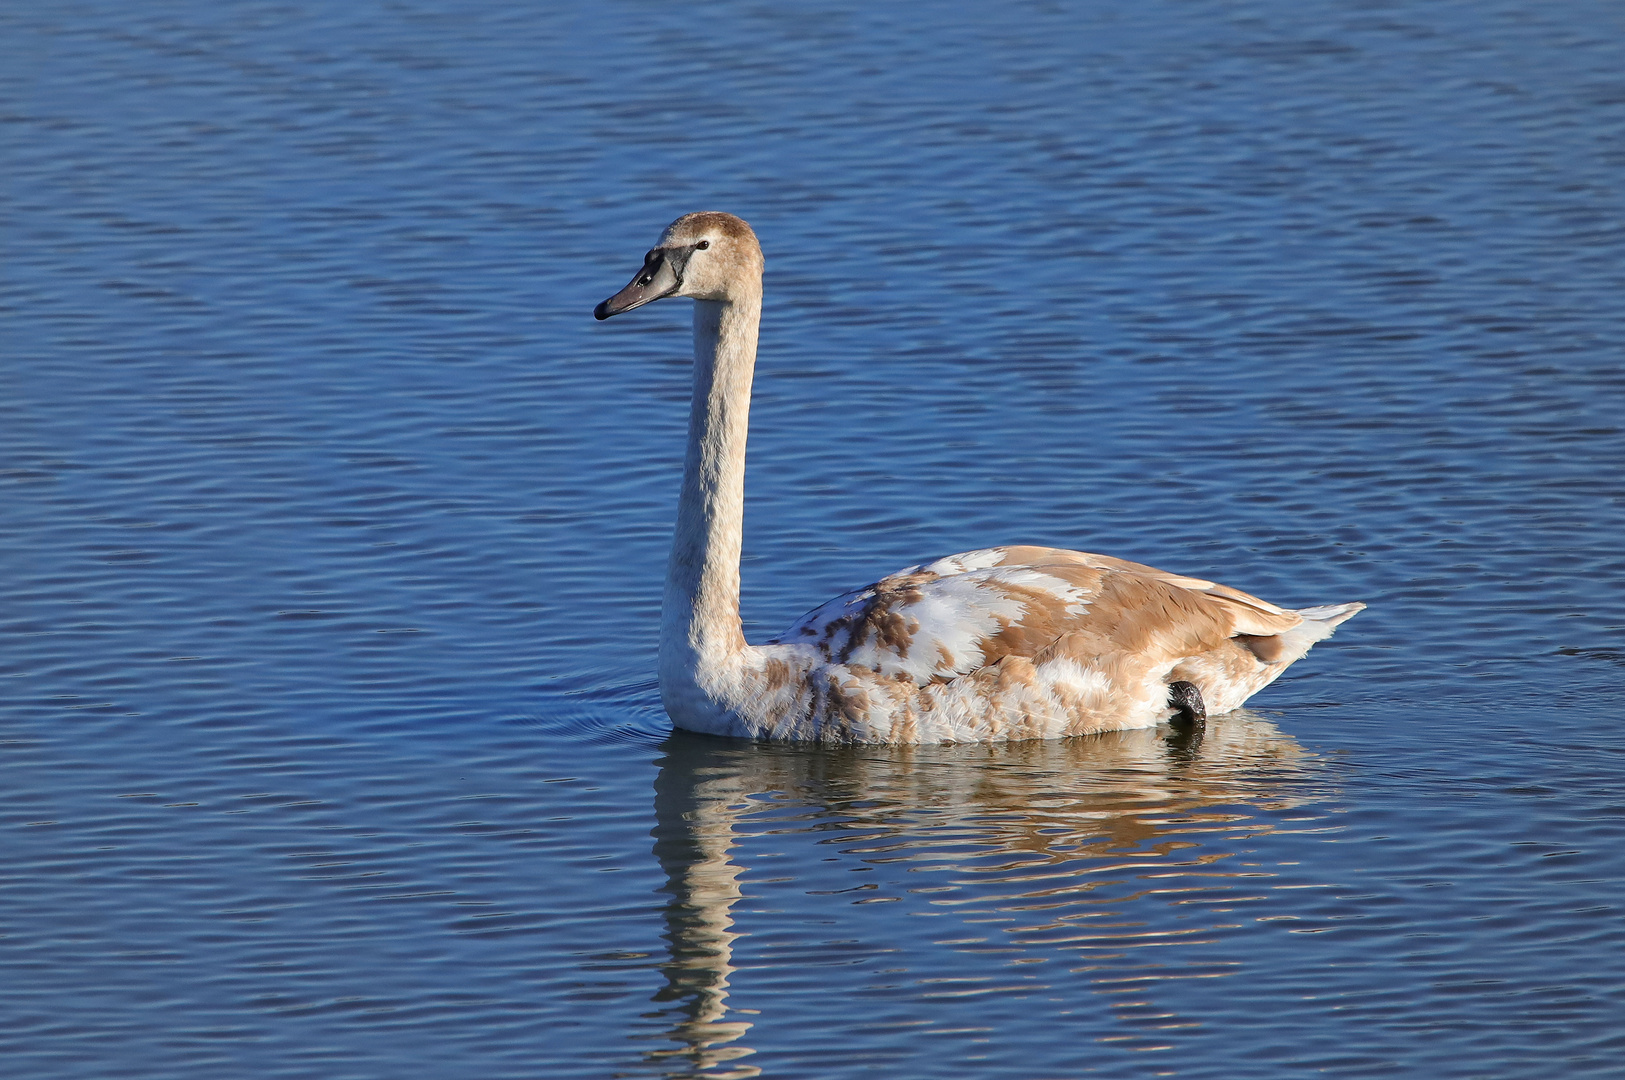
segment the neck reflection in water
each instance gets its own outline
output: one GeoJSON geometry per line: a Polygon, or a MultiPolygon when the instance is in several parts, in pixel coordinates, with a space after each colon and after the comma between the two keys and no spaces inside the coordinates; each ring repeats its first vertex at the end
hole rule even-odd
{"type": "MultiPolygon", "coordinates": [[[[748,887],[736,849],[770,840],[777,854],[805,856],[774,865],[773,889],[791,889],[830,905],[904,900],[909,908],[951,912],[955,931],[936,944],[963,945],[967,921],[985,922],[988,911],[1022,914],[996,942],[1000,952],[1071,961],[1084,976],[1144,968],[1143,945],[1179,945],[1183,936],[1208,933],[1208,924],[1159,930],[1144,918],[1147,903],[1165,909],[1194,891],[1210,894],[1227,879],[1269,876],[1267,872],[1216,866],[1236,854],[1240,843],[1274,830],[1281,813],[1327,797],[1325,771],[1296,742],[1258,714],[1238,710],[1186,735],[1161,728],[988,746],[838,747],[742,742],[676,731],[666,742],[655,785],[654,851],[667,880],[666,935],[670,951],[657,1001],[668,1003],[674,1047],[653,1052],[672,1076],[745,1077],[758,1075],[743,1040],[757,1011],[730,1007],[737,940],[753,928],[737,928],[733,909],[748,887]],[[898,867],[909,872],[905,883],[820,889],[831,860],[845,872],[898,867]],[[1134,925],[1096,920],[1136,906],[1134,925]]],[[[887,939],[889,924],[876,923],[864,937],[887,939]]],[[[758,933],[789,930],[764,915],[758,933]]]]}

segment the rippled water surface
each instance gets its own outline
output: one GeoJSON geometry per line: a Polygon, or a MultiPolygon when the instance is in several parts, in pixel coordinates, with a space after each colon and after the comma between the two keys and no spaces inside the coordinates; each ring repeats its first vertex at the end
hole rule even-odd
{"type": "Polygon", "coordinates": [[[1625,984],[1625,17],[1617,3],[678,4],[62,3],[0,6],[0,305],[0,1055],[18,1078],[981,1077],[1619,1076],[1625,984]],[[1243,711],[1183,740],[1167,729],[1027,746],[836,750],[671,737],[653,682],[659,597],[686,422],[688,310],[676,300],[601,326],[589,318],[671,217],[699,207],[735,210],[756,225],[769,257],[743,571],[746,631],[759,639],[832,594],[931,556],[1013,540],[1099,550],[1221,580],[1291,605],[1363,599],[1372,606],[1243,711]]]}

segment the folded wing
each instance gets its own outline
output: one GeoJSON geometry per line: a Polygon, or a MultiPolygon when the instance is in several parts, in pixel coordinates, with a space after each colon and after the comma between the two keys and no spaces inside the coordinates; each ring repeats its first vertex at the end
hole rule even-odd
{"type": "Polygon", "coordinates": [[[1233,637],[1266,638],[1291,630],[1302,622],[1301,616],[1229,587],[1106,556],[1058,549],[1024,546],[968,552],[900,571],[871,585],[839,596],[804,616],[771,643],[798,644],[816,649],[825,661],[865,668],[919,685],[948,681],[1013,655],[1042,661],[1047,651],[1066,638],[1073,653],[1081,647],[1100,656],[1133,654],[1155,663],[1205,653],[1233,637]]]}

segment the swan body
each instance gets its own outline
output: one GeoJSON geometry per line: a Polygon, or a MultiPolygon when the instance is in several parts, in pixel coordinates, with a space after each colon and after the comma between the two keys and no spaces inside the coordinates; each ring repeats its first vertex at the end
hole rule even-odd
{"type": "Polygon", "coordinates": [[[663,602],[659,673],[663,704],[674,723],[689,730],[742,737],[901,744],[1048,738],[1149,726],[1178,715],[1169,687],[1188,683],[1212,714],[1236,709],[1365,605],[1354,603],[1289,610],[1216,583],[1106,556],[1053,548],[1014,546],[972,551],[907,568],[817,607],[777,637],[755,647],[744,642],[738,608],[745,446],[762,295],[762,253],[750,225],[731,214],[704,212],[684,215],[667,228],[630,284],[594,309],[601,320],[672,294],[695,299],[693,393],[683,483],[663,602]]]}

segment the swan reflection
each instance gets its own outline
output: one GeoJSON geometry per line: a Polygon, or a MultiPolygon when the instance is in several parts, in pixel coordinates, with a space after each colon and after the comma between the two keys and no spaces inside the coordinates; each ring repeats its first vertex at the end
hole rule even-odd
{"type": "Polygon", "coordinates": [[[1181,891],[1212,891],[1215,879],[1251,876],[1214,865],[1237,853],[1238,842],[1270,831],[1282,812],[1326,797],[1324,774],[1313,757],[1261,715],[1239,710],[1184,736],[1164,728],[1006,745],[832,748],[738,742],[676,732],[666,741],[655,786],[654,850],[667,881],[665,985],[655,997],[666,1006],[673,1046],[653,1053],[673,1076],[746,1077],[757,1075],[746,1040],[753,1012],[728,1005],[738,937],[733,910],[743,895],[736,845],[765,838],[784,848],[820,842],[818,863],[837,859],[858,873],[886,863],[907,862],[908,885],[865,884],[827,891],[800,879],[791,886],[836,905],[906,899],[932,913],[1026,912],[1025,925],[1001,927],[1000,949],[1044,959],[1105,960],[1148,944],[1178,944],[1191,929],[1126,932],[1098,924],[1102,904],[1178,904],[1181,891]],[[1175,879],[1124,888],[1125,880],[1146,878],[1175,879]]]}

